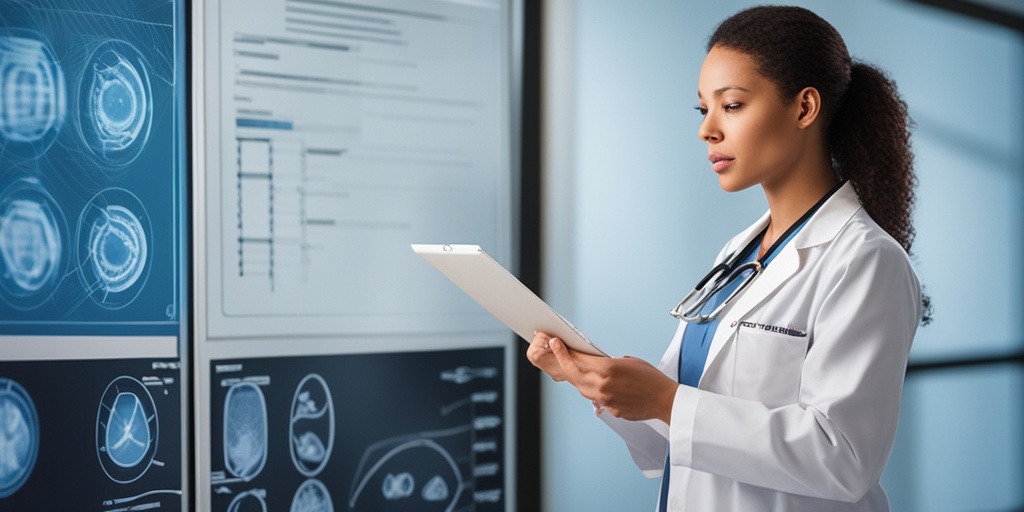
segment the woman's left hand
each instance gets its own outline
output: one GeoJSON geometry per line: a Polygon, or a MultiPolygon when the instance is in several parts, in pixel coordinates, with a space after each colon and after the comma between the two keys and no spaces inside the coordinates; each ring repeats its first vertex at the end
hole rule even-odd
{"type": "Polygon", "coordinates": [[[548,345],[560,364],[567,380],[574,385],[581,394],[609,412],[614,416],[634,421],[657,418],[669,423],[675,394],[679,385],[651,364],[641,359],[631,357],[615,358],[595,356],[571,350],[559,339],[552,339],[548,345]]]}

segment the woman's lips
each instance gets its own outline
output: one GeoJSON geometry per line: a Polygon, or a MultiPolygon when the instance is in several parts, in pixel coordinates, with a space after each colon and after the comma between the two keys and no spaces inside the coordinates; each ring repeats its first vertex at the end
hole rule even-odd
{"type": "Polygon", "coordinates": [[[710,153],[708,158],[712,165],[714,172],[719,173],[724,170],[734,162],[734,158],[721,154],[717,153],[710,153]]]}

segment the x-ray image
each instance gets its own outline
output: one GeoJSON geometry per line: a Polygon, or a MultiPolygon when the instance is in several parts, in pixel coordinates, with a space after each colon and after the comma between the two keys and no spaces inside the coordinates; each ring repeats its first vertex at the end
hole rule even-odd
{"type": "Polygon", "coordinates": [[[76,242],[78,250],[78,269],[84,288],[95,303],[107,309],[118,309],[131,303],[138,295],[148,278],[150,252],[148,238],[153,236],[144,205],[132,192],[121,189],[107,189],[94,196],[87,204],[80,217],[76,242]]]}
{"type": "Polygon", "coordinates": [[[290,512],[333,512],[334,508],[329,492],[324,484],[319,481],[314,479],[310,479],[303,483],[296,492],[291,504],[290,512]]]}
{"type": "Polygon", "coordinates": [[[224,448],[224,463],[230,474],[244,481],[252,480],[260,473],[266,462],[268,440],[267,433],[267,412],[266,403],[262,392],[258,386],[250,382],[242,382],[231,385],[224,402],[224,426],[223,430],[224,448]]]}
{"type": "Polygon", "coordinates": [[[129,42],[117,40],[108,40],[98,46],[88,60],[83,73],[79,93],[81,105],[78,111],[80,118],[79,124],[86,147],[100,159],[114,165],[126,165],[136,158],[147,143],[152,117],[152,95],[145,56],[129,42]]]}
{"type": "Polygon", "coordinates": [[[118,360],[44,361],[0,361],[0,510],[92,510],[102,512],[157,509],[180,510],[182,505],[181,370],[177,360],[124,359],[118,360]]]}
{"type": "Polygon", "coordinates": [[[237,494],[228,505],[227,512],[268,512],[265,499],[266,491],[261,489],[254,489],[237,494]]]}
{"type": "Polygon", "coordinates": [[[183,5],[178,0],[5,0],[0,8],[0,334],[178,334],[183,250],[186,154],[183,5]]]}
{"type": "Polygon", "coordinates": [[[315,477],[326,466],[333,448],[335,428],[335,419],[333,401],[330,390],[325,381],[319,374],[309,374],[299,383],[293,401],[289,426],[292,459],[298,472],[308,477],[315,477]]]}
{"type": "Polygon", "coordinates": [[[39,441],[39,424],[35,406],[31,398],[22,386],[15,381],[0,376],[0,499],[12,495],[23,485],[33,471],[38,453],[39,441]]]}
{"type": "Polygon", "coordinates": [[[101,399],[97,419],[97,453],[104,472],[113,480],[120,483],[132,482],[139,478],[147,471],[155,456],[158,444],[158,414],[152,395],[143,383],[131,376],[119,376],[108,385],[101,399]]]}
{"type": "Polygon", "coordinates": [[[63,275],[66,262],[64,249],[67,245],[67,226],[61,210],[55,199],[44,189],[37,179],[20,179],[10,184],[0,195],[0,296],[7,305],[16,310],[23,311],[33,309],[49,299],[63,275]]]}
{"type": "Polygon", "coordinates": [[[254,510],[289,510],[293,512],[370,511],[504,511],[504,406],[504,347],[407,353],[359,354],[219,360],[211,361],[211,440],[212,446],[211,511],[240,510],[243,502],[254,510]],[[244,459],[252,467],[257,459],[253,453],[263,453],[264,465],[245,479],[236,467],[244,459]],[[244,446],[245,458],[231,459],[232,445],[244,446]],[[447,376],[472,372],[475,378],[454,380],[447,376]],[[251,493],[259,489],[258,501],[251,493]],[[260,442],[266,432],[266,445],[260,442]]]}
{"type": "Polygon", "coordinates": [[[27,29],[9,30],[6,35],[0,35],[0,103],[3,107],[0,111],[0,137],[6,141],[5,150],[20,157],[33,158],[45,152],[53,142],[63,124],[66,111],[66,87],[63,73],[43,35],[27,29]]]}

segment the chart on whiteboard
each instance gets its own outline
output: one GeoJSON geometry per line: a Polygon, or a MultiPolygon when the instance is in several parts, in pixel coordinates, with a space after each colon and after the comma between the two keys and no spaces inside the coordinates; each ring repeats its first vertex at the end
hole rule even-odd
{"type": "Polygon", "coordinates": [[[222,3],[220,144],[221,166],[219,208],[222,313],[227,317],[288,316],[389,315],[395,311],[394,297],[403,296],[430,311],[431,296],[424,290],[421,271],[407,244],[425,240],[474,240],[493,247],[499,243],[498,227],[507,224],[509,160],[508,97],[500,4],[496,2],[423,2],[411,10],[383,2],[363,3],[320,0],[282,0],[253,9],[249,1],[231,0],[222,3]]]}

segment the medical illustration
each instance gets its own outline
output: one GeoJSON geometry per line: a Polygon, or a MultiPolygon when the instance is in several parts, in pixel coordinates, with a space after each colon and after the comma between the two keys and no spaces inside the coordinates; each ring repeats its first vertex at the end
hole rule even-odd
{"type": "Polygon", "coordinates": [[[502,416],[493,414],[501,399],[501,392],[496,388],[487,389],[489,379],[497,379],[498,367],[463,365],[434,374],[444,388],[465,390],[462,396],[450,396],[451,402],[438,405],[437,412],[451,427],[435,430],[427,430],[383,439],[366,448],[358,464],[349,497],[349,509],[355,511],[451,511],[472,509],[475,503],[491,502],[501,496],[500,428],[504,422],[502,416]],[[477,379],[483,379],[468,389],[463,386],[477,379]]]}
{"type": "Polygon", "coordinates": [[[433,502],[445,501],[449,496],[449,490],[447,485],[443,478],[438,475],[434,475],[423,487],[421,491],[421,496],[424,501],[433,502]]]}
{"type": "Polygon", "coordinates": [[[107,428],[107,452],[115,463],[123,467],[132,467],[139,463],[145,454],[150,439],[150,435],[139,398],[131,393],[119,393],[110,412],[110,420],[108,424],[117,428],[107,428]]]}
{"type": "Polygon", "coordinates": [[[146,386],[131,376],[122,376],[113,380],[107,387],[101,399],[97,416],[97,452],[100,463],[108,477],[119,483],[131,482],[142,476],[148,469],[156,453],[158,438],[158,416],[153,398],[146,386]]]}
{"type": "Polygon", "coordinates": [[[404,472],[397,474],[387,473],[382,484],[381,493],[385,500],[397,500],[406,498],[412,495],[415,489],[415,479],[409,472],[404,472]]]}
{"type": "Polygon", "coordinates": [[[322,482],[314,479],[310,479],[305,481],[296,492],[291,503],[290,512],[333,512],[333,503],[327,488],[322,482]]]}
{"type": "Polygon", "coordinates": [[[238,494],[231,502],[227,508],[227,512],[267,512],[266,497],[266,491],[262,489],[255,489],[238,494]]]}
{"type": "Polygon", "coordinates": [[[323,378],[317,374],[308,374],[298,385],[293,399],[289,424],[289,433],[291,441],[291,456],[296,469],[305,476],[312,477],[320,473],[327,464],[333,447],[335,428],[334,408],[330,390],[323,378]]]}
{"type": "Polygon", "coordinates": [[[14,381],[0,376],[0,499],[10,496],[19,490],[28,479],[34,468],[39,448],[39,422],[35,406],[31,398],[23,387],[14,381]]]}
{"type": "Polygon", "coordinates": [[[150,254],[148,238],[151,236],[144,207],[134,195],[124,189],[106,189],[95,196],[86,206],[81,215],[78,226],[79,270],[85,286],[96,303],[107,309],[118,309],[128,304],[137,296],[148,273],[150,254]]]}
{"type": "Polygon", "coordinates": [[[466,366],[461,366],[454,369],[443,371],[441,375],[441,380],[452,382],[459,384],[465,384],[480,378],[493,378],[497,376],[497,369],[492,367],[474,368],[466,366]]]}
{"type": "Polygon", "coordinates": [[[98,46],[93,52],[83,72],[79,89],[79,126],[85,147],[107,164],[126,165],[135,159],[147,144],[152,120],[152,95],[148,71],[144,57],[133,45],[125,41],[109,40],[98,46]]]}
{"type": "Polygon", "coordinates": [[[0,296],[14,308],[24,310],[36,308],[52,295],[62,274],[64,219],[56,202],[36,179],[23,178],[15,181],[0,194],[0,296]]]}
{"type": "Polygon", "coordinates": [[[26,158],[35,157],[46,151],[55,139],[64,121],[66,113],[66,89],[64,75],[50,48],[40,38],[38,34],[27,33],[23,36],[0,35],[0,155],[10,152],[17,156],[26,158]]]}
{"type": "Polygon", "coordinates": [[[465,492],[474,485],[472,480],[465,477],[458,461],[468,462],[469,457],[461,453],[463,446],[469,444],[470,430],[467,426],[438,432],[425,432],[420,434],[384,440],[367,448],[358,467],[349,500],[349,509],[363,511],[396,510],[425,510],[452,511],[463,504],[465,492]],[[376,486],[377,492],[368,491],[376,486]]]}
{"type": "Polygon", "coordinates": [[[245,481],[249,481],[261,472],[266,462],[268,443],[266,402],[263,392],[258,386],[250,382],[241,382],[231,386],[225,398],[223,420],[224,465],[231,474],[245,481]]]}

